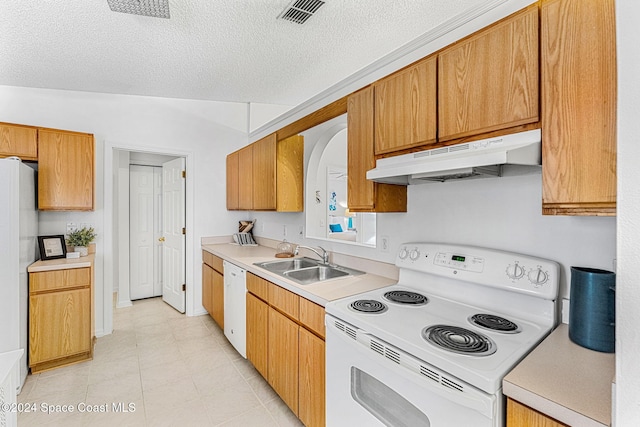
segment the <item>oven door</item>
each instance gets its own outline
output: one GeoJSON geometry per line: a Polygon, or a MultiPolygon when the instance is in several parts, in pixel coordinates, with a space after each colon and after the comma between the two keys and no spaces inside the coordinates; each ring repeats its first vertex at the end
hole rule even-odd
{"type": "Polygon", "coordinates": [[[501,396],[490,395],[443,373],[437,369],[340,320],[326,315],[326,424],[333,427],[344,426],[403,426],[448,427],[455,426],[494,427],[500,425],[501,396]]]}

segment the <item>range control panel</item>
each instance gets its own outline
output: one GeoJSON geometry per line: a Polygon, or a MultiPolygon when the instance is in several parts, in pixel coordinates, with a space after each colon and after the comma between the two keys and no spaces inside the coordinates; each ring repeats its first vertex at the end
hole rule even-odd
{"type": "Polygon", "coordinates": [[[559,279],[559,265],[553,261],[521,254],[479,247],[463,246],[429,243],[406,243],[401,246],[397,256],[396,263],[398,267],[477,283],[496,288],[507,288],[517,292],[533,295],[543,298],[553,300],[557,298],[559,279]]]}

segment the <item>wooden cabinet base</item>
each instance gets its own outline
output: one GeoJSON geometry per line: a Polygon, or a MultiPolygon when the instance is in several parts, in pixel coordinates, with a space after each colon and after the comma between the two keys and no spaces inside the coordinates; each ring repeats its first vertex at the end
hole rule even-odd
{"type": "Polygon", "coordinates": [[[93,359],[93,351],[80,354],[66,357],[61,359],[36,364],[30,366],[31,372],[32,374],[39,373],[53,369],[74,364],[83,362],[88,361],[93,359]]]}
{"type": "Polygon", "coordinates": [[[514,400],[509,398],[507,401],[507,427],[568,427],[567,425],[559,422],[514,400]]]}

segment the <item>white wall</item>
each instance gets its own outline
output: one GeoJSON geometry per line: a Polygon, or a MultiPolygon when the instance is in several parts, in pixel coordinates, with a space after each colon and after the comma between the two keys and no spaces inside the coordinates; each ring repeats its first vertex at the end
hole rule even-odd
{"type": "Polygon", "coordinates": [[[541,174],[414,185],[408,187],[408,213],[377,213],[377,236],[389,236],[389,252],[382,252],[381,248],[371,249],[312,239],[302,239],[294,234],[299,226],[304,224],[304,214],[254,213],[258,220],[256,235],[282,240],[282,225],[289,222],[287,239],[295,243],[317,244],[334,251],[394,263],[396,251],[402,243],[414,241],[432,241],[484,246],[538,256],[560,262],[562,269],[560,296],[569,298],[567,283],[571,266],[586,266],[612,270],[616,251],[615,218],[547,216],[541,215],[541,174]]]}
{"type": "Polygon", "coordinates": [[[640,39],[640,27],[637,20],[640,15],[640,5],[634,0],[616,0],[618,80],[618,146],[618,261],[616,301],[616,401],[614,411],[614,420],[616,426],[636,426],[640,417],[640,364],[637,359],[640,352],[640,335],[637,330],[640,323],[640,287],[638,283],[640,276],[640,186],[638,186],[638,165],[640,165],[640,86],[638,82],[637,73],[640,68],[640,51],[637,44],[640,39]]]}
{"type": "Polygon", "coordinates": [[[105,270],[105,265],[113,265],[116,254],[106,252],[105,244],[114,240],[105,234],[113,228],[113,224],[105,224],[107,210],[111,210],[114,206],[104,206],[105,177],[113,179],[112,170],[105,171],[105,146],[137,147],[137,151],[171,152],[175,150],[188,154],[192,160],[187,180],[191,183],[192,194],[186,194],[193,202],[194,208],[187,219],[187,241],[192,243],[186,250],[193,256],[193,263],[187,265],[187,285],[188,289],[187,314],[196,314],[202,310],[201,301],[200,237],[229,234],[237,225],[239,214],[225,210],[225,155],[247,144],[247,105],[231,103],[103,94],[0,86],[0,121],[93,133],[96,141],[96,209],[92,212],[44,212],[40,214],[40,233],[64,233],[67,221],[91,223],[97,230],[96,289],[96,334],[110,333],[110,324],[104,321],[110,319],[111,295],[107,295],[117,277],[113,270],[105,270]]]}

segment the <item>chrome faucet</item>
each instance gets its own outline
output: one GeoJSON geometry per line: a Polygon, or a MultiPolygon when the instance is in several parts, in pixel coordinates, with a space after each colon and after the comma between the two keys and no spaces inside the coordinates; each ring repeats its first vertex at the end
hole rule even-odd
{"type": "Polygon", "coordinates": [[[320,257],[322,259],[322,263],[325,264],[329,264],[329,253],[323,248],[319,246],[318,245],[318,249],[322,250],[322,254],[316,249],[312,247],[300,245],[297,245],[295,251],[294,250],[294,255],[298,255],[300,247],[301,248],[302,248],[310,250],[320,257]]]}

